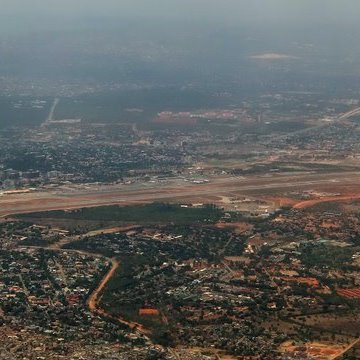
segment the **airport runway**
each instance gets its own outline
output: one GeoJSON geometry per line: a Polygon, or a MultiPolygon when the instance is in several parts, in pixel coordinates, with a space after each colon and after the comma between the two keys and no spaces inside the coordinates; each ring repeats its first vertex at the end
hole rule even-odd
{"type": "Polygon", "coordinates": [[[351,187],[360,190],[360,172],[337,173],[308,173],[292,175],[284,174],[273,174],[269,176],[250,176],[244,177],[222,176],[210,178],[208,183],[196,184],[179,179],[161,182],[124,185],[93,185],[64,187],[48,190],[41,190],[28,193],[6,195],[0,196],[0,217],[20,213],[61,209],[71,209],[102,205],[147,203],[157,201],[176,201],[181,202],[182,199],[201,199],[210,201],[219,196],[249,194],[254,193],[258,195],[271,196],[273,192],[278,194],[282,191],[299,191],[310,188],[320,191],[324,188],[331,189],[342,194],[346,194],[346,188],[351,187]]]}

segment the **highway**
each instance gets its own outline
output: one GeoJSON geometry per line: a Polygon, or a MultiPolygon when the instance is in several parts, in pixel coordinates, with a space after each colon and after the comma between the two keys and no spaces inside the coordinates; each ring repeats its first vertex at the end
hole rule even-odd
{"type": "Polygon", "coordinates": [[[338,117],[338,120],[345,120],[357,115],[360,115],[360,107],[356,108],[338,117]]]}
{"type": "Polygon", "coordinates": [[[265,144],[271,144],[275,142],[273,141],[278,141],[283,139],[287,139],[293,137],[293,136],[310,134],[314,132],[314,131],[318,131],[334,123],[340,123],[354,116],[359,115],[360,115],[360,107],[356,108],[338,116],[333,119],[332,122],[326,122],[320,121],[317,125],[298,130],[285,134],[280,135],[272,138],[265,144]]]}

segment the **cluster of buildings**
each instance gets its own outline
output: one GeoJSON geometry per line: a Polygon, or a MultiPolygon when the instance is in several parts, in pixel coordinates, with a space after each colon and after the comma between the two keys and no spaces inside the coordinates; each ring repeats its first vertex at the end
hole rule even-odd
{"type": "Polygon", "coordinates": [[[121,339],[130,341],[127,332],[117,326],[93,315],[86,306],[86,300],[110,265],[102,258],[83,255],[73,252],[60,253],[36,249],[20,248],[16,251],[1,250],[0,267],[2,275],[0,283],[0,323],[11,328],[20,328],[24,331],[52,336],[60,342],[67,342],[85,340],[89,343],[115,341],[121,339]]]}
{"type": "MultiPolygon", "coordinates": [[[[254,99],[240,107],[188,112],[161,112],[153,119],[149,118],[147,123],[134,123],[130,122],[102,124],[84,122],[71,124],[66,122],[50,123],[45,126],[25,130],[21,128],[5,129],[0,130],[0,150],[3,155],[0,164],[0,190],[4,191],[68,183],[121,182],[127,179],[143,180],[149,176],[172,176],[186,173],[189,166],[199,163],[215,162],[216,165],[208,167],[206,176],[216,169],[217,173],[236,171],[240,174],[259,173],[268,173],[272,171],[282,171],[282,167],[276,168],[279,164],[287,164],[286,168],[300,169],[301,164],[308,165],[308,161],[317,162],[333,161],[346,160],[356,162],[360,155],[359,123],[351,118],[337,121],[335,115],[355,105],[341,103],[339,108],[329,109],[324,104],[330,104],[329,100],[322,99],[317,110],[311,109],[310,114],[299,118],[297,110],[293,113],[282,107],[289,102],[301,112],[306,105],[309,96],[300,97],[282,94],[276,96],[254,99]],[[328,115],[332,115],[335,119],[328,122],[321,120],[328,115]],[[289,166],[293,161],[300,165],[289,166]],[[295,97],[299,103],[292,104],[295,97]],[[233,166],[225,165],[228,160],[233,166]]],[[[34,106],[44,106],[43,100],[34,100],[34,106]]]]}
{"type": "Polygon", "coordinates": [[[94,125],[84,126],[77,124],[69,126],[65,124],[30,130],[17,129],[11,132],[10,139],[8,133],[0,135],[1,141],[0,148],[3,154],[0,166],[0,189],[7,190],[42,186],[51,184],[101,182],[117,182],[129,177],[141,177],[156,170],[156,173],[165,174],[175,171],[183,165],[186,157],[180,141],[170,144],[166,139],[162,142],[150,139],[147,135],[142,142],[134,133],[131,126],[124,125],[98,126],[94,125]]]}
{"type": "MultiPolygon", "coordinates": [[[[275,216],[258,220],[241,235],[209,225],[184,227],[174,225],[140,228],[126,233],[104,234],[86,238],[69,246],[120,258],[124,268],[119,280],[119,286],[103,296],[101,306],[110,309],[118,316],[146,324],[150,329],[162,326],[170,330],[171,336],[165,334],[163,341],[195,347],[220,349],[235,356],[277,356],[278,348],[284,341],[291,341],[300,346],[312,339],[326,342],[336,329],[319,331],[316,327],[304,327],[303,318],[315,314],[332,314],[352,310],[349,301],[357,301],[360,273],[358,264],[359,250],[356,238],[360,221],[354,212],[343,214],[326,211],[315,213],[299,210],[287,210],[275,216]],[[284,332],[284,323],[293,325],[284,332]]],[[[347,336],[350,340],[356,333],[349,332],[347,336]]]]}
{"type": "MultiPolygon", "coordinates": [[[[282,344],[289,341],[294,344],[294,356],[310,341],[326,342],[333,336],[340,336],[335,328],[319,330],[321,320],[314,326],[305,324],[313,316],[338,316],[352,310],[359,298],[360,282],[358,231],[359,219],[355,211],[308,211],[291,209],[265,218],[248,219],[249,224],[238,234],[231,229],[231,218],[222,220],[230,222],[226,226],[202,224],[188,226],[174,225],[141,226],[125,232],[97,233],[90,236],[81,236],[61,250],[53,251],[43,248],[69,235],[59,230],[23,222],[1,222],[0,268],[2,273],[0,284],[0,320],[2,325],[13,329],[22,328],[22,333],[6,340],[16,342],[19,338],[37,333],[45,339],[54,337],[58,352],[75,351],[71,344],[82,344],[79,357],[91,354],[95,360],[103,349],[103,344],[112,344],[104,353],[119,359],[133,356],[135,360],[154,354],[155,358],[176,359],[181,355],[185,359],[201,359],[200,354],[172,349],[173,345],[224,352],[236,356],[262,356],[277,359],[282,344]],[[109,318],[90,312],[87,306],[89,296],[109,269],[109,257],[116,257],[121,265],[111,288],[105,287],[97,305],[109,318]],[[150,330],[150,338],[162,345],[155,349],[144,336],[111,320],[118,318],[144,326],[150,330]],[[36,239],[43,249],[31,247],[36,239]],[[112,347],[119,343],[124,344],[121,350],[112,347]]],[[[339,341],[351,340],[356,334],[349,329],[339,341]]],[[[300,355],[306,358],[306,350],[300,355]]]]}
{"type": "Polygon", "coordinates": [[[20,246],[42,246],[44,247],[60,240],[69,234],[68,230],[64,230],[53,227],[33,224],[25,221],[9,221],[0,223],[0,248],[6,250],[13,250],[20,246]]]}
{"type": "Polygon", "coordinates": [[[270,146],[282,150],[287,150],[287,153],[282,156],[283,161],[291,160],[304,161],[325,161],[348,160],[358,160],[360,157],[360,138],[359,123],[345,120],[342,123],[335,122],[311,131],[296,134],[285,137],[276,140],[276,145],[273,141],[270,146]]]}
{"type": "Polygon", "coordinates": [[[270,274],[266,274],[261,266],[260,257],[246,258],[234,256],[242,254],[244,239],[228,231],[211,228],[191,228],[185,232],[176,227],[149,229],[139,229],[126,234],[105,234],[85,239],[72,245],[89,251],[102,252],[109,256],[119,256],[125,269],[123,276],[126,286],[113,289],[111,293],[105,293],[100,304],[104,308],[115,308],[112,304],[117,303],[118,315],[125,318],[134,317],[154,326],[164,321],[171,327],[176,318],[177,331],[172,333],[175,343],[205,348],[218,348],[237,355],[271,354],[279,343],[285,339],[281,331],[270,331],[261,326],[256,319],[267,319],[269,314],[283,309],[286,301],[279,292],[279,286],[270,274]],[[226,245],[225,259],[218,255],[226,245]],[[139,257],[146,259],[138,265],[135,259],[139,257]]]}
{"type": "Polygon", "coordinates": [[[195,125],[199,121],[212,121],[216,120],[229,121],[233,120],[234,121],[240,120],[243,122],[252,122],[252,117],[248,115],[245,109],[239,108],[231,109],[221,109],[208,111],[184,112],[179,112],[165,111],[158,113],[154,120],[155,123],[164,124],[168,123],[170,124],[195,125]]]}

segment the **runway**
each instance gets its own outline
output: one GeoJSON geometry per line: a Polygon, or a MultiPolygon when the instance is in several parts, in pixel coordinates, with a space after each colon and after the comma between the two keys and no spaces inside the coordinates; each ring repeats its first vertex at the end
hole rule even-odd
{"type": "Polygon", "coordinates": [[[255,194],[265,197],[293,190],[299,191],[311,188],[320,191],[324,189],[333,191],[343,195],[354,192],[355,188],[360,194],[360,172],[337,172],[335,173],[306,173],[293,175],[283,174],[274,174],[267,176],[250,176],[244,177],[220,176],[209,178],[209,183],[198,184],[180,179],[170,180],[154,183],[139,183],[128,185],[119,184],[109,185],[95,185],[60,187],[55,189],[34,191],[29,193],[5,195],[0,196],[0,217],[14,214],[41,211],[55,210],[117,204],[138,204],[158,201],[179,202],[191,199],[201,199],[205,202],[210,202],[219,197],[228,195],[255,194]]]}

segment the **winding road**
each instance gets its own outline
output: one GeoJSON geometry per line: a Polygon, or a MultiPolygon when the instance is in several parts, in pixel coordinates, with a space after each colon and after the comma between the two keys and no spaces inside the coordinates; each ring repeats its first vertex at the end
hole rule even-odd
{"type": "Polygon", "coordinates": [[[87,304],[91,312],[95,314],[103,317],[108,318],[121,324],[125,325],[147,337],[147,336],[151,334],[151,331],[147,329],[142,325],[138,323],[134,322],[127,321],[119,317],[115,317],[111,314],[107,312],[102,308],[99,305],[103,290],[110,280],[114,275],[119,268],[120,264],[115,258],[108,259],[111,263],[111,268],[103,278],[97,287],[89,297],[87,301],[87,304]]]}

